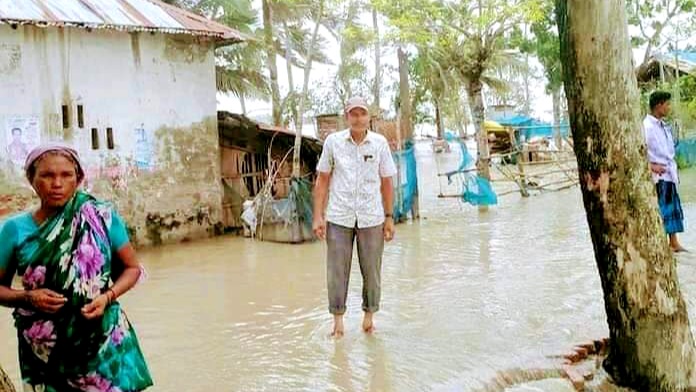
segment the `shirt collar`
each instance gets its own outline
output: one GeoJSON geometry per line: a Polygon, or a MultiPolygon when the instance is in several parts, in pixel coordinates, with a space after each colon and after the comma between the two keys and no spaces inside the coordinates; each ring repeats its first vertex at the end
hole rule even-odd
{"type": "Polygon", "coordinates": [[[666,123],[662,120],[657,118],[651,114],[648,114],[647,116],[650,121],[656,124],[662,125],[666,123]]]}
{"type": "MultiPolygon", "coordinates": [[[[368,143],[372,141],[373,136],[373,132],[368,129],[367,128],[367,133],[365,138],[363,141],[363,143],[368,143]]],[[[350,142],[352,143],[353,141],[350,129],[348,129],[344,132],[346,132],[345,139],[350,142]]]]}

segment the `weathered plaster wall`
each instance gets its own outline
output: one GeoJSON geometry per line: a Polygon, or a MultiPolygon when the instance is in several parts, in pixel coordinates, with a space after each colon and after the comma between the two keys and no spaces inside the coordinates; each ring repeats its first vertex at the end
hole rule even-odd
{"type": "Polygon", "coordinates": [[[27,26],[14,29],[0,24],[0,218],[27,207],[33,200],[21,172],[22,150],[13,140],[12,128],[23,129],[21,141],[30,147],[38,142],[61,140],[74,145],[80,152],[87,168],[86,188],[99,196],[113,201],[127,220],[135,241],[140,245],[184,240],[213,234],[221,219],[221,192],[216,111],[216,96],[213,46],[211,42],[187,36],[73,29],[43,28],[27,26]],[[67,107],[69,125],[64,127],[63,105],[67,107]],[[107,127],[112,129],[113,149],[108,144],[107,127]],[[78,122],[78,105],[83,107],[83,125],[78,122]],[[93,132],[98,138],[98,147],[93,145],[93,132]]]}

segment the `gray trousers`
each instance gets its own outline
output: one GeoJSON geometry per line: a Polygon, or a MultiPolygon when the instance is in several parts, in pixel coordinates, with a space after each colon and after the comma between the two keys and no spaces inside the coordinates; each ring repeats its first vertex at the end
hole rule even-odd
{"type": "Polygon", "coordinates": [[[330,313],[341,316],[346,310],[346,304],[354,245],[356,238],[360,268],[363,279],[362,298],[362,310],[373,313],[378,311],[381,294],[381,267],[384,244],[383,225],[363,229],[342,227],[328,222],[327,227],[327,281],[330,313]]]}

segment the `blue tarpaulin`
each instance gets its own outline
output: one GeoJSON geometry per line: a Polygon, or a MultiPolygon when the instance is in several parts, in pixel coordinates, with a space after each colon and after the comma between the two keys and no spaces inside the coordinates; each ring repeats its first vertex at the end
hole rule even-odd
{"type": "MultiPolygon", "coordinates": [[[[524,115],[516,115],[512,116],[500,116],[492,118],[492,120],[504,126],[511,127],[517,131],[518,139],[527,140],[537,137],[552,138],[554,134],[554,129],[553,124],[546,123],[524,115]]],[[[560,129],[562,137],[568,137],[570,128],[567,120],[560,123],[560,129]]]]}

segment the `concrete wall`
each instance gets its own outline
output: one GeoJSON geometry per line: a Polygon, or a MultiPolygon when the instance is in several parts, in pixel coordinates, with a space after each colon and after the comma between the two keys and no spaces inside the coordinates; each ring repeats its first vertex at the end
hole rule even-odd
{"type": "Polygon", "coordinates": [[[96,195],[113,201],[128,222],[134,240],[140,245],[179,241],[212,234],[221,221],[221,194],[213,43],[204,39],[187,36],[64,28],[12,27],[0,24],[0,169],[0,219],[35,202],[21,172],[22,148],[8,149],[12,141],[11,129],[17,127],[23,130],[22,141],[30,146],[40,142],[62,140],[75,145],[82,155],[88,175],[85,187],[96,195]],[[97,150],[92,147],[92,128],[96,128],[99,144],[97,150]],[[112,128],[114,145],[112,150],[107,143],[107,128],[112,128]],[[69,127],[63,128],[63,105],[68,109],[69,127]],[[78,125],[78,104],[83,107],[84,126],[78,125]]]}

